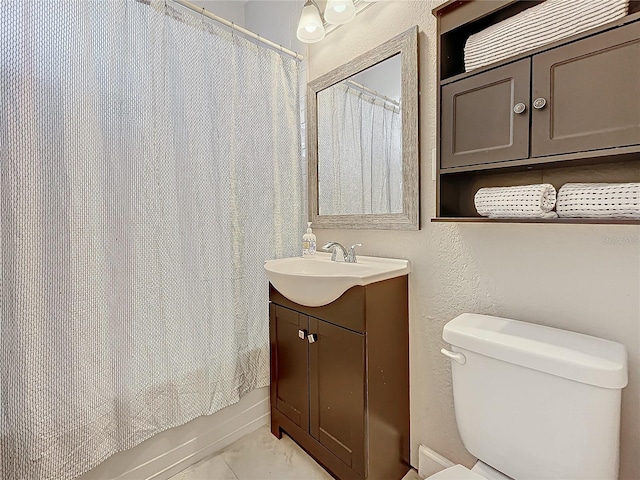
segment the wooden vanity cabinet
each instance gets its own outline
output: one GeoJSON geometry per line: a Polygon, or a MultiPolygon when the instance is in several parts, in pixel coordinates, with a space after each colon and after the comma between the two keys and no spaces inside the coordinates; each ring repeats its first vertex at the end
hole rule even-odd
{"type": "Polygon", "coordinates": [[[306,358],[308,357],[307,334],[309,326],[309,317],[293,310],[271,304],[270,321],[277,335],[272,341],[272,365],[276,365],[279,380],[272,403],[277,409],[285,414],[291,421],[304,430],[309,430],[309,370],[306,358]]]}
{"type": "Polygon", "coordinates": [[[315,318],[310,318],[310,335],[317,335],[317,341],[309,345],[309,388],[310,422],[309,431],[312,437],[358,474],[364,476],[365,470],[364,460],[365,432],[365,335],[315,318]]]}
{"type": "Polygon", "coordinates": [[[308,452],[334,476],[341,480],[400,480],[410,468],[409,460],[408,292],[407,277],[403,276],[365,286],[352,287],[333,303],[319,307],[306,307],[290,301],[270,285],[271,407],[271,432],[279,438],[285,432],[308,452]]]}

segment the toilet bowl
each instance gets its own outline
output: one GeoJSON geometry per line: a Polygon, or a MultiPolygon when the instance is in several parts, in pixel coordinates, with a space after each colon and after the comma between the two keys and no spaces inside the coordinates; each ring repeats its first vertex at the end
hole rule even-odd
{"type": "Polygon", "coordinates": [[[430,476],[429,480],[505,480],[538,479],[553,480],[584,479],[617,480],[621,392],[627,383],[627,354],[624,346],[612,341],[558,329],[519,321],[477,314],[463,314],[446,324],[442,336],[451,346],[451,350],[443,349],[442,353],[451,359],[454,406],[459,433],[466,449],[480,461],[470,470],[459,464],[430,476]]]}

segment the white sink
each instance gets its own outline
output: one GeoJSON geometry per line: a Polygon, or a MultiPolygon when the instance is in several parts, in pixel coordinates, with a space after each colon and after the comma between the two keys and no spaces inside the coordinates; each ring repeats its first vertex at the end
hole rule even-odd
{"type": "Polygon", "coordinates": [[[269,280],[274,287],[283,295],[294,302],[306,306],[315,307],[329,304],[341,296],[345,291],[354,286],[363,286],[376,282],[404,275],[410,272],[409,260],[362,256],[358,255],[356,263],[332,262],[330,253],[318,253],[313,257],[300,257],[286,258],[266,261],[264,266],[269,280]]]}

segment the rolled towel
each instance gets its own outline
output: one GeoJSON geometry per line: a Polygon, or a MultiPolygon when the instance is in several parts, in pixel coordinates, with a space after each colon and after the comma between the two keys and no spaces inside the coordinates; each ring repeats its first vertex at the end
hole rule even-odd
{"type": "Polygon", "coordinates": [[[588,218],[640,218],[640,183],[568,183],[561,187],[558,194],[557,210],[559,217],[588,218]]]}
{"type": "Polygon", "coordinates": [[[480,215],[492,218],[557,218],[557,213],[552,211],[556,202],[556,191],[554,186],[550,184],[529,185],[508,187],[492,187],[479,189],[474,198],[475,207],[480,215]]]}
{"type": "Polygon", "coordinates": [[[541,3],[470,36],[464,48],[465,71],[472,70],[590,29],[602,24],[613,21],[626,15],[628,10],[629,0],[581,0],[581,2],[566,0],[547,0],[541,3]],[[581,9],[577,12],[578,3],[581,9]]]}

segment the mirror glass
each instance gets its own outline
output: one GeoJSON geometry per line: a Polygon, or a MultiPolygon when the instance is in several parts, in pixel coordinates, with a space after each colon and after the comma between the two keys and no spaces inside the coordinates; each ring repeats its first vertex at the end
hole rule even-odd
{"type": "Polygon", "coordinates": [[[317,93],[318,143],[318,206],[320,215],[377,214],[402,213],[402,132],[401,53],[389,58],[317,93]]]}
{"type": "Polygon", "coordinates": [[[414,27],[310,82],[307,89],[307,139],[309,216],[315,227],[324,228],[398,229],[419,230],[418,60],[418,28],[414,27]]]}

